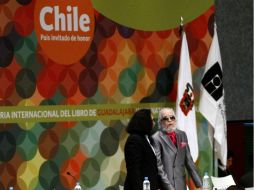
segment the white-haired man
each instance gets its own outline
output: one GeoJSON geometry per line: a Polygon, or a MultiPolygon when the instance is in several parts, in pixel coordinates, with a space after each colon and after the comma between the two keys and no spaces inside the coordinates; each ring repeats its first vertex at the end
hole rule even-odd
{"type": "Polygon", "coordinates": [[[158,168],[160,177],[163,179],[163,189],[172,190],[186,190],[186,181],[185,168],[186,168],[194,182],[196,187],[202,189],[202,181],[199,175],[196,167],[191,156],[187,138],[186,133],[176,128],[176,119],[175,114],[173,109],[169,108],[164,108],[159,112],[158,119],[159,129],[153,136],[153,144],[156,154],[158,162],[158,168]]]}

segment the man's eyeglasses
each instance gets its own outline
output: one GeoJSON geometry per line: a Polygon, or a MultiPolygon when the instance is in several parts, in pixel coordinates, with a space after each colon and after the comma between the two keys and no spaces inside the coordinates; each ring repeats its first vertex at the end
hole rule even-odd
{"type": "Polygon", "coordinates": [[[168,117],[164,117],[160,120],[163,121],[174,121],[175,120],[175,116],[170,116],[168,117]]]}

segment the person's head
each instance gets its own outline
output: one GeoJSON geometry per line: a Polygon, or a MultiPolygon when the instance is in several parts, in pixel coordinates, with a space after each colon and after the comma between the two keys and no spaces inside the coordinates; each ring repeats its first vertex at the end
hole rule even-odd
{"type": "Polygon", "coordinates": [[[176,119],[174,110],[171,108],[164,108],[160,110],[158,117],[158,121],[159,129],[165,132],[170,132],[175,130],[176,128],[176,119]]]}
{"type": "Polygon", "coordinates": [[[233,164],[233,159],[234,155],[233,151],[229,150],[228,149],[227,158],[227,163],[226,168],[228,169],[229,167],[230,169],[233,164]]]}
{"type": "Polygon", "coordinates": [[[152,114],[150,109],[141,109],[137,111],[136,111],[130,120],[127,127],[126,131],[131,134],[133,133],[140,134],[146,134],[150,135],[153,128],[153,121],[152,114]]]}
{"type": "MultiPolygon", "coordinates": [[[[227,158],[226,169],[230,169],[232,167],[233,163],[234,154],[233,151],[229,150],[228,150],[227,154],[227,158]]],[[[220,159],[218,159],[218,162],[219,166],[223,166],[223,165],[220,159]]]]}

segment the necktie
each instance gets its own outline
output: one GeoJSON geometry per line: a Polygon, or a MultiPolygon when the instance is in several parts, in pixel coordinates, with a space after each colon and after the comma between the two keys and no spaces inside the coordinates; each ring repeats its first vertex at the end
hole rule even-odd
{"type": "Polygon", "coordinates": [[[175,132],[174,132],[167,133],[168,136],[176,147],[177,144],[177,141],[175,132]]]}

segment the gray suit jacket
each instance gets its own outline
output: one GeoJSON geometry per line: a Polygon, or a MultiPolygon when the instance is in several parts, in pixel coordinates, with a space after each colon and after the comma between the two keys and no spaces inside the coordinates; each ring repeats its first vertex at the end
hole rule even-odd
{"type": "Polygon", "coordinates": [[[153,136],[153,145],[156,153],[158,165],[159,174],[163,181],[163,188],[167,189],[186,190],[185,173],[185,167],[193,180],[197,188],[202,186],[202,181],[199,175],[196,167],[191,156],[188,144],[187,136],[183,131],[176,129],[177,147],[175,146],[165,133],[161,131],[157,131],[153,136]]]}

